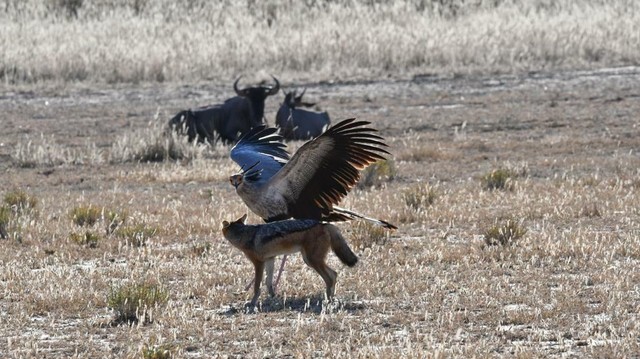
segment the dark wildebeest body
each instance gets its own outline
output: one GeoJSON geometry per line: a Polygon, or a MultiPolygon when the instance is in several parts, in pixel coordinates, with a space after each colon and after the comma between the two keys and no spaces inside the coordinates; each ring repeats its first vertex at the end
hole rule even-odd
{"type": "Polygon", "coordinates": [[[276,127],[279,127],[281,136],[288,140],[304,140],[317,137],[330,125],[330,119],[327,112],[318,112],[301,109],[296,107],[311,107],[316,104],[303,102],[302,97],[305,91],[302,92],[301,95],[296,97],[295,91],[286,94],[285,98],[276,115],[276,127]]]}
{"type": "Polygon", "coordinates": [[[238,89],[239,77],[234,84],[234,89],[238,96],[232,97],[221,104],[181,111],[169,121],[169,126],[184,134],[186,133],[190,142],[197,138],[198,142],[208,142],[212,143],[219,139],[226,143],[234,143],[245,133],[254,127],[264,123],[264,106],[266,97],[276,94],[279,90],[279,82],[274,76],[275,86],[261,86],[238,89]]]}

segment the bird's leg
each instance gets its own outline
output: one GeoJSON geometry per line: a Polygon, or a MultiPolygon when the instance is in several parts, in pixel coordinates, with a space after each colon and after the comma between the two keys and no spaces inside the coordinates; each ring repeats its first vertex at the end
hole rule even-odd
{"type": "Polygon", "coordinates": [[[274,292],[280,280],[281,275],[284,269],[285,263],[286,263],[287,255],[284,255],[282,259],[280,268],[274,284],[273,283],[274,292]]]}

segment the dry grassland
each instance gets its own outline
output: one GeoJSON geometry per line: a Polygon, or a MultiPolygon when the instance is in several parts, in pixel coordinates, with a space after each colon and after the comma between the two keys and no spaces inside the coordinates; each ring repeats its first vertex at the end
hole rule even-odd
{"type": "MultiPolygon", "coordinates": [[[[0,6],[0,216],[0,262],[0,358],[326,357],[387,358],[511,357],[528,358],[638,357],[640,350],[640,121],[640,68],[632,66],[640,61],[637,1],[394,1],[383,4],[377,1],[143,1],[6,0],[0,6]],[[270,73],[277,75],[286,89],[307,87],[308,100],[317,102],[336,120],[354,116],[373,123],[390,145],[391,159],[346,198],[342,206],[393,222],[400,228],[390,234],[357,222],[339,225],[361,260],[355,268],[346,268],[331,254],[329,264],[339,272],[336,302],[323,302],[323,280],[293,255],[274,300],[263,294],[257,313],[245,313],[244,305],[251,295],[243,289],[252,275],[252,265],[220,235],[221,223],[248,212],[227,181],[237,169],[226,146],[193,146],[163,134],[163,124],[180,109],[218,103],[232,95],[231,80],[241,73],[249,83],[270,73]]],[[[265,114],[271,125],[282,96],[267,99],[265,114]]],[[[261,222],[251,213],[250,223],[261,222]]]]}
{"type": "MultiPolygon", "coordinates": [[[[72,87],[34,92],[5,92],[0,99],[4,131],[0,133],[3,201],[21,190],[36,201],[10,213],[8,240],[0,240],[0,353],[5,357],[160,357],[165,349],[176,357],[313,357],[634,357],[638,354],[640,227],[640,143],[637,114],[640,109],[640,71],[636,67],[602,71],[489,77],[434,77],[418,80],[307,86],[309,97],[319,101],[336,119],[354,115],[373,122],[390,144],[394,177],[377,186],[353,190],[344,205],[396,223],[401,228],[388,236],[360,224],[341,224],[362,261],[353,269],[342,267],[333,255],[329,263],[339,270],[336,304],[322,304],[323,283],[296,255],[286,269],[277,299],[263,297],[257,314],[244,313],[243,305],[251,294],[242,290],[253,272],[250,263],[220,236],[221,221],[236,218],[247,211],[226,181],[237,168],[228,158],[229,147],[195,148],[176,141],[184,156],[180,161],[136,162],[131,154],[159,144],[160,125],[177,109],[193,102],[224,98],[228,86],[189,87],[161,85],[91,89],[72,87]],[[116,320],[112,295],[124,285],[144,284],[158,287],[167,298],[146,309],[145,320],[129,326],[116,320]],[[511,221],[527,233],[503,245],[486,245],[485,235],[511,221]],[[507,173],[504,189],[484,189],[488,174],[507,173]],[[100,209],[92,225],[89,207],[100,209]]],[[[275,114],[276,100],[267,101],[267,118],[275,114]]]]}
{"type": "Polygon", "coordinates": [[[288,81],[305,81],[345,79],[407,78],[422,73],[459,73],[480,72],[509,73],[542,68],[588,68],[637,64],[640,60],[639,3],[634,0],[573,0],[563,1],[541,0],[478,0],[474,1],[452,0],[433,1],[419,0],[376,1],[370,0],[297,1],[281,0],[253,1],[93,0],[4,0],[4,11],[0,11],[0,80],[5,83],[90,81],[107,83],[160,81],[192,83],[206,81],[227,82],[239,75],[276,74],[288,81]]]}

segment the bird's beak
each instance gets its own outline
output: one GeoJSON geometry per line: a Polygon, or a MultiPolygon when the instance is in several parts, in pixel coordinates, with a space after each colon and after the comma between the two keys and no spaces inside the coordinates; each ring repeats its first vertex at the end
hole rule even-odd
{"type": "Polygon", "coordinates": [[[240,175],[234,175],[230,177],[230,183],[237,189],[239,185],[240,185],[242,181],[241,178],[237,177],[240,175]]]}

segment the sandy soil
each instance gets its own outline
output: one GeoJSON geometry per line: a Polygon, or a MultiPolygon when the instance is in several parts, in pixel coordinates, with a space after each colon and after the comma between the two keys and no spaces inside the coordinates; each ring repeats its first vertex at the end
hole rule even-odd
{"type": "MultiPolygon", "coordinates": [[[[560,179],[638,182],[640,163],[640,68],[630,67],[592,71],[490,76],[421,76],[408,80],[383,80],[364,83],[334,83],[282,84],[286,89],[306,87],[308,100],[315,101],[336,120],[353,116],[372,122],[389,143],[398,174],[382,191],[386,199],[420,181],[436,184],[445,195],[463,189],[493,169],[505,165],[526,168],[527,180],[535,192],[538,181],[560,179]]],[[[160,84],[101,86],[77,85],[0,89],[0,193],[20,188],[44,200],[43,209],[58,201],[66,208],[109,192],[112,203],[128,203],[161,219],[165,213],[153,206],[178,199],[209,211],[224,211],[226,201],[239,201],[230,189],[216,204],[201,195],[209,189],[226,190],[225,173],[184,180],[148,180],[150,171],[168,171],[157,164],[138,163],[21,167],[11,158],[17,145],[53,135],[53,141],[67,148],[84,148],[90,142],[107,152],[114,141],[127,132],[146,127],[157,112],[163,122],[180,109],[221,102],[233,93],[231,84],[174,85],[160,84]]],[[[497,324],[491,320],[491,301],[464,315],[460,325],[437,332],[439,325],[429,311],[446,308],[430,305],[430,297],[406,298],[399,292],[362,301],[354,299],[345,305],[345,316],[376,318],[374,327],[391,337],[430,332],[404,354],[436,354],[457,346],[459,350],[450,353],[464,356],[477,350],[485,355],[513,355],[524,352],[536,356],[576,356],[601,354],[595,348],[612,348],[625,339],[621,332],[617,343],[590,337],[577,318],[577,333],[564,334],[573,324],[567,318],[546,328],[548,335],[520,322],[497,324]],[[409,317],[423,316],[426,322],[416,327],[401,317],[404,310],[409,317]],[[488,338],[502,338],[494,344],[482,338],[485,331],[493,332],[488,338]],[[400,308],[395,312],[385,314],[386,306],[400,308]]],[[[111,313],[105,308],[104,292],[95,294],[89,304],[74,315],[49,304],[39,309],[13,296],[11,287],[33,285],[30,280],[23,281],[9,267],[15,258],[10,252],[1,257],[5,269],[0,283],[0,314],[8,324],[0,325],[0,352],[14,357],[37,356],[58,357],[95,354],[116,357],[134,355],[154,332],[153,325],[126,330],[104,325],[111,313]],[[131,333],[138,341],[127,338],[131,333]]],[[[171,340],[171,324],[160,324],[163,342],[172,342],[182,356],[205,357],[227,344],[230,355],[250,355],[257,344],[247,337],[239,344],[216,332],[238,330],[252,336],[250,329],[260,317],[238,315],[235,309],[246,295],[237,292],[231,307],[183,298],[185,313],[202,313],[199,329],[182,331],[171,340]]],[[[36,263],[61,262],[62,271],[95,271],[94,266],[144,266],[144,260],[131,253],[122,254],[116,247],[100,252],[67,253],[70,245],[58,227],[53,233],[32,234],[24,241],[31,246],[12,244],[6,248],[21,256],[33,256],[36,263]],[[41,251],[52,248],[62,254],[57,260],[49,259],[41,251]]],[[[416,247],[415,240],[444,241],[439,247],[477,240],[482,223],[490,223],[494,217],[487,215],[479,219],[464,212],[453,224],[432,213],[433,221],[404,223],[391,237],[399,241],[388,248],[398,254],[416,247]]],[[[626,233],[626,238],[638,239],[638,212],[632,210],[626,227],[616,223],[613,231],[607,216],[588,225],[600,231],[626,233]]],[[[305,313],[306,297],[293,297],[288,303],[294,314],[276,306],[265,314],[271,320],[295,320],[305,313]]],[[[296,349],[270,341],[271,355],[321,354],[322,349],[296,349]]],[[[265,115],[271,125],[282,95],[267,100],[265,115]]],[[[245,279],[233,279],[234,289],[214,278],[209,280],[219,291],[238,290],[245,279]]],[[[193,231],[196,239],[208,241],[220,236],[207,233],[208,222],[193,231]]],[[[629,320],[637,319],[638,293],[629,295],[629,320]]],[[[168,235],[155,250],[166,252],[180,244],[170,242],[180,236],[168,235]]],[[[487,209],[498,218],[514,208],[507,203],[487,209]]],[[[367,209],[396,222],[401,215],[389,214],[375,204],[367,209]]],[[[152,266],[162,267],[164,261],[179,262],[181,258],[162,253],[152,266]]],[[[518,304],[505,302],[501,313],[520,311],[518,304]]],[[[597,278],[598,269],[587,270],[586,264],[573,269],[597,278]]],[[[438,282],[445,273],[425,273],[431,283],[438,282]]],[[[204,258],[198,271],[206,272],[215,266],[204,258]]],[[[447,266],[453,280],[463,281],[464,275],[447,266]]],[[[320,321],[320,309],[311,311],[308,322],[320,321]]],[[[349,198],[350,206],[363,208],[359,198],[349,198]]],[[[449,296],[443,286],[434,296],[441,299],[449,296]]],[[[172,324],[178,327],[189,322],[188,315],[172,324]]],[[[632,351],[633,345],[625,343],[623,353],[632,351]]],[[[180,276],[195,276],[182,267],[180,276]]],[[[619,270],[633,268],[634,259],[619,270]]],[[[291,342],[304,343],[304,338],[293,338],[291,342]]],[[[53,220],[55,216],[45,214],[41,217],[53,220]]],[[[26,264],[23,270],[39,266],[26,264]]],[[[381,255],[386,248],[372,251],[381,255]]],[[[346,275],[345,282],[357,280],[346,275]]]]}

